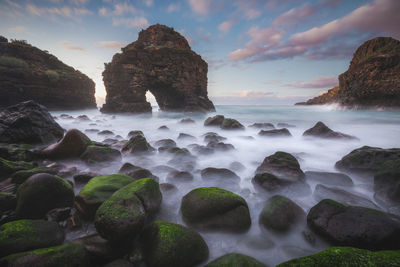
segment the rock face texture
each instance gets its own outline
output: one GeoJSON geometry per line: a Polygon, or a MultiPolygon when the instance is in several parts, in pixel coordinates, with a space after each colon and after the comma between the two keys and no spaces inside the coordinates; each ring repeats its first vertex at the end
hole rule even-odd
{"type": "Polygon", "coordinates": [[[107,93],[106,102],[100,111],[110,113],[114,112],[123,113],[121,112],[140,113],[151,112],[151,105],[146,100],[146,92],[149,91],[154,95],[161,110],[168,111],[203,112],[215,110],[213,103],[207,97],[207,77],[208,65],[199,55],[192,51],[186,39],[176,31],[166,26],[157,24],[141,31],[137,40],[122,49],[122,53],[114,55],[111,63],[105,64],[105,70],[102,74],[107,93]]]}
{"type": "Polygon", "coordinates": [[[24,41],[12,41],[10,42],[0,42],[0,106],[9,106],[24,101],[33,100],[45,106],[50,109],[73,109],[96,108],[96,104],[94,95],[95,91],[95,83],[85,75],[60,61],[56,57],[29,44],[24,41]]]}
{"type": "Polygon", "coordinates": [[[389,37],[379,37],[370,40],[361,45],[356,51],[351,62],[348,70],[339,76],[339,88],[333,88],[325,94],[307,101],[308,102],[298,104],[317,104],[338,103],[344,106],[354,108],[377,107],[400,107],[400,41],[389,37]]]}

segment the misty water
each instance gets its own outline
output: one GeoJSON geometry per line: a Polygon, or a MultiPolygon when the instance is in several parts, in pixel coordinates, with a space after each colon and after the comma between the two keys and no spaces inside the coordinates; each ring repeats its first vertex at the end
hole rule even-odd
{"type": "MultiPolygon", "coordinates": [[[[365,145],[385,148],[400,147],[400,112],[357,110],[340,110],[335,107],[271,106],[217,106],[217,113],[197,115],[163,112],[159,112],[155,107],[152,115],[137,115],[103,114],[96,110],[52,112],[55,117],[65,113],[76,117],[85,113],[91,121],[82,121],[58,118],[57,122],[65,129],[77,128],[83,132],[88,129],[109,130],[127,140],[128,131],[141,130],[150,144],[161,139],[170,138],[177,142],[178,147],[187,148],[196,156],[195,167],[191,172],[195,178],[191,183],[174,183],[179,191],[163,195],[163,204],[156,219],[185,224],[180,214],[180,204],[182,197],[194,188],[212,186],[201,179],[200,170],[208,167],[227,168],[234,162],[240,162],[246,168],[235,172],[241,178],[240,187],[235,187],[230,184],[218,184],[219,187],[227,189],[241,195],[248,203],[252,220],[252,225],[248,232],[238,234],[200,231],[210,249],[209,261],[230,252],[238,252],[252,256],[262,262],[272,266],[292,258],[303,256],[317,252],[330,246],[314,235],[317,242],[313,245],[306,241],[302,233],[307,227],[305,221],[287,234],[275,234],[263,228],[257,221],[266,200],[274,194],[257,192],[251,182],[256,169],[266,157],[278,151],[284,151],[292,154],[298,159],[303,171],[335,171],[335,162],[354,149],[365,145]],[[190,144],[206,145],[202,135],[208,132],[215,132],[226,138],[223,142],[232,144],[236,149],[225,152],[216,152],[210,155],[198,155],[190,149],[190,144]],[[360,140],[346,141],[302,137],[303,132],[314,125],[318,121],[322,121],[333,130],[356,136],[360,140]],[[285,138],[272,138],[257,136],[259,129],[246,127],[256,122],[269,122],[274,124],[287,123],[296,126],[288,128],[293,137],[285,138]],[[236,119],[247,128],[241,131],[222,130],[216,127],[206,127],[202,125],[206,117],[221,114],[227,117],[236,119]],[[194,136],[197,140],[177,140],[179,133],[185,133],[194,136]],[[195,123],[182,124],[178,122],[183,118],[193,118],[195,123]],[[162,125],[169,127],[168,131],[157,130],[162,125]]],[[[165,153],[156,153],[144,156],[124,156],[122,162],[116,162],[105,165],[86,166],[78,162],[66,162],[70,166],[76,166],[80,171],[92,170],[102,174],[116,173],[125,161],[150,170],[159,178],[159,183],[165,183],[168,172],[156,166],[167,165],[172,156],[165,153]]],[[[374,202],[377,208],[387,211],[387,207],[382,206],[373,199],[373,181],[372,177],[349,174],[355,185],[350,187],[338,187],[374,202]]],[[[288,191],[282,192],[307,211],[319,201],[312,194],[304,195],[288,191]]],[[[102,141],[106,138],[115,138],[115,136],[101,136],[96,133],[86,133],[92,140],[102,141]]],[[[317,183],[308,182],[313,192],[317,183]]],[[[75,187],[77,194],[81,187],[75,187]]],[[[90,227],[88,232],[95,231],[90,227]]]]}

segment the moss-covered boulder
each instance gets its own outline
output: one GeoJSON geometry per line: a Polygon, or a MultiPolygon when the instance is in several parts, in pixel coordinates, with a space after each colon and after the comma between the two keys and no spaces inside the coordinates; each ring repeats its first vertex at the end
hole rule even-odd
{"type": "Polygon", "coordinates": [[[144,247],[144,254],[146,263],[150,267],[167,267],[174,266],[187,267],[196,265],[206,260],[209,253],[207,245],[201,236],[197,232],[177,224],[161,221],[157,221],[146,227],[142,236],[142,240],[144,247]]]}
{"type": "Polygon", "coordinates": [[[225,181],[231,183],[239,183],[241,179],[240,178],[236,173],[228,169],[224,168],[217,168],[210,167],[203,169],[201,172],[201,176],[203,180],[211,182],[221,182],[225,181]]]}
{"type": "Polygon", "coordinates": [[[52,222],[41,220],[33,220],[26,219],[22,220],[19,220],[6,223],[0,226],[0,258],[10,254],[41,248],[58,245],[62,243],[64,239],[64,233],[63,231],[56,222],[52,222]]]}
{"type": "Polygon", "coordinates": [[[302,208],[295,203],[291,200],[283,196],[279,195],[275,195],[268,200],[263,209],[260,215],[259,220],[260,224],[261,224],[268,229],[278,232],[286,232],[302,219],[305,219],[306,215],[302,208]]]}
{"type": "Polygon", "coordinates": [[[0,157],[0,181],[5,179],[12,175],[14,173],[21,170],[26,170],[34,168],[35,166],[34,164],[30,162],[20,161],[11,161],[0,157]]]}
{"type": "Polygon", "coordinates": [[[87,253],[84,246],[80,244],[71,243],[63,245],[38,249],[26,252],[19,253],[10,255],[1,259],[0,261],[0,265],[3,266],[15,267],[19,266],[56,267],[74,267],[78,266],[82,267],[91,266],[89,262],[87,253]]]}
{"type": "Polygon", "coordinates": [[[249,256],[237,253],[231,253],[224,255],[216,259],[204,266],[205,267],[266,267],[266,266],[255,259],[249,256]]]}
{"type": "Polygon", "coordinates": [[[12,183],[21,184],[27,180],[27,179],[33,175],[40,173],[44,173],[53,174],[53,175],[57,174],[57,171],[54,169],[46,167],[37,167],[32,169],[26,170],[21,170],[14,173],[11,177],[11,179],[12,183]]]}
{"type": "Polygon", "coordinates": [[[70,183],[60,177],[49,174],[40,173],[32,176],[19,186],[17,193],[17,200],[16,215],[20,218],[33,218],[31,219],[43,218],[48,211],[56,208],[69,207],[73,207],[74,192],[70,183]]]}
{"type": "Polygon", "coordinates": [[[292,155],[285,152],[279,151],[265,158],[261,165],[257,168],[256,173],[263,173],[265,172],[273,174],[279,178],[283,178],[289,180],[296,181],[303,180],[305,175],[304,174],[300,167],[300,165],[296,158],[292,155]]]}
{"type": "Polygon", "coordinates": [[[0,213],[3,213],[4,211],[11,210],[15,210],[17,201],[16,196],[15,194],[8,193],[4,192],[0,192],[0,213]]]}
{"type": "Polygon", "coordinates": [[[325,267],[330,266],[353,267],[395,267],[400,266],[400,250],[392,251],[380,251],[376,252],[350,247],[331,247],[319,253],[304,257],[294,259],[280,264],[276,267],[325,267]]]}
{"type": "Polygon", "coordinates": [[[336,161],[335,167],[341,170],[356,172],[374,172],[378,171],[383,163],[389,160],[393,160],[400,159],[400,149],[398,148],[384,149],[376,147],[363,146],[363,147],[356,149],[352,151],[337,162],[336,161]]]}
{"type": "Polygon", "coordinates": [[[373,250],[396,249],[400,249],[400,217],[387,213],[378,210],[356,206],[346,206],[330,199],[326,199],[321,201],[310,210],[307,216],[307,224],[313,231],[326,239],[335,245],[341,245],[373,250]]]}
{"type": "Polygon", "coordinates": [[[118,150],[111,148],[102,146],[90,145],[89,145],[80,157],[83,160],[88,164],[93,164],[118,160],[121,160],[121,154],[118,150]]]}
{"type": "Polygon", "coordinates": [[[121,151],[125,154],[134,154],[150,152],[154,151],[154,148],[148,143],[146,139],[142,134],[138,133],[134,135],[129,139],[129,140],[123,147],[121,151]]]}
{"type": "Polygon", "coordinates": [[[76,129],[70,129],[60,141],[56,143],[49,146],[42,151],[42,153],[46,158],[55,159],[60,159],[77,158],[86,150],[87,146],[94,144],[85,134],[80,131],[76,129]]]}
{"type": "Polygon", "coordinates": [[[182,198],[181,207],[182,216],[186,223],[198,228],[223,231],[245,231],[251,226],[251,220],[247,203],[242,197],[229,191],[215,187],[205,187],[192,190],[182,198]]]}
{"type": "Polygon", "coordinates": [[[158,183],[154,180],[150,178],[145,178],[133,182],[123,187],[117,191],[97,209],[94,222],[96,228],[100,235],[109,240],[115,242],[120,242],[134,239],[141,231],[147,217],[155,212],[160,206],[162,197],[158,183]]]}
{"type": "Polygon", "coordinates": [[[87,219],[92,220],[99,206],[111,196],[114,192],[128,184],[134,180],[132,178],[126,175],[120,174],[114,174],[112,175],[99,176],[93,178],[83,187],[79,193],[75,198],[75,206],[82,216],[87,219]]]}

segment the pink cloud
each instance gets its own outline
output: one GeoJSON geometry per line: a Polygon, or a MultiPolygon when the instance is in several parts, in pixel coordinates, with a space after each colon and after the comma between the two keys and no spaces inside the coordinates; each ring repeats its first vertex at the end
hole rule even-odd
{"type": "Polygon", "coordinates": [[[137,17],[135,18],[124,18],[118,19],[114,18],[113,21],[113,26],[124,26],[128,28],[144,28],[148,26],[149,24],[148,20],[144,17],[137,17]]]}
{"type": "Polygon", "coordinates": [[[167,12],[170,13],[177,11],[181,10],[180,9],[180,5],[179,4],[173,3],[174,4],[170,4],[167,8],[167,12]]]}
{"type": "Polygon", "coordinates": [[[317,89],[326,88],[331,88],[337,85],[338,83],[338,77],[336,76],[321,76],[315,78],[310,82],[301,81],[297,81],[292,83],[284,84],[283,86],[287,87],[298,88],[319,88],[317,89]]]}
{"type": "Polygon", "coordinates": [[[192,10],[194,12],[201,15],[208,15],[210,11],[211,7],[212,0],[189,0],[189,3],[192,10]]]}
{"type": "Polygon", "coordinates": [[[122,42],[114,41],[100,41],[96,43],[95,42],[96,47],[108,49],[120,49],[122,47],[126,46],[127,44],[122,42]]]}
{"type": "Polygon", "coordinates": [[[99,11],[99,15],[104,16],[121,16],[127,13],[129,13],[133,14],[137,13],[137,9],[132,5],[129,4],[125,2],[126,3],[119,3],[114,5],[112,10],[105,7],[100,8],[99,11]]]}
{"type": "Polygon", "coordinates": [[[293,8],[277,17],[273,22],[274,26],[279,26],[288,24],[292,24],[311,16],[314,12],[314,8],[310,5],[306,4],[301,7],[297,8],[293,8]]]}
{"type": "Polygon", "coordinates": [[[45,7],[39,7],[33,4],[27,4],[26,9],[30,14],[38,16],[56,16],[73,17],[73,15],[81,16],[88,15],[92,14],[93,13],[89,10],[84,8],[71,8],[67,6],[59,7],[53,7],[49,8],[45,7]]]}
{"type": "Polygon", "coordinates": [[[256,98],[269,96],[274,95],[270,92],[266,92],[250,90],[245,90],[238,92],[234,93],[234,95],[244,98],[256,98]]]}
{"type": "Polygon", "coordinates": [[[67,41],[63,41],[60,43],[65,49],[72,50],[81,51],[85,51],[85,48],[81,46],[71,44],[71,43],[67,41]]]}
{"type": "Polygon", "coordinates": [[[229,32],[233,25],[236,23],[235,20],[229,20],[222,22],[218,27],[219,31],[226,33],[229,32]]]}

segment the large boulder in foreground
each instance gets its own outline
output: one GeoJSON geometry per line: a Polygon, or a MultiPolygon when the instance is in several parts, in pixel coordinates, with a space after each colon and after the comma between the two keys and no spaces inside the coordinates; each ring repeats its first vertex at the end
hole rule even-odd
{"type": "Polygon", "coordinates": [[[0,42],[0,106],[7,106],[16,104],[23,101],[33,100],[45,106],[50,109],[56,109],[60,110],[71,109],[96,108],[95,95],[95,86],[94,82],[81,72],[63,63],[54,56],[31,45],[23,41],[12,41],[10,42],[0,42]]]}
{"type": "Polygon", "coordinates": [[[148,89],[154,95],[161,110],[170,111],[201,112],[214,111],[214,105],[207,97],[207,80],[208,64],[198,55],[192,51],[186,39],[172,28],[158,24],[153,25],[139,33],[138,40],[123,48],[121,54],[115,54],[111,62],[105,65],[105,70],[103,74],[103,78],[107,92],[106,101],[101,110],[103,112],[125,112],[138,113],[151,112],[152,108],[145,95],[148,89]]]}
{"type": "Polygon", "coordinates": [[[54,142],[61,138],[64,132],[60,125],[56,122],[48,111],[47,108],[33,101],[26,101],[6,108],[0,111],[0,143],[13,143],[36,144],[42,144],[54,142]]]}
{"type": "Polygon", "coordinates": [[[309,227],[316,233],[324,237],[329,241],[336,245],[350,246],[359,248],[363,248],[373,250],[396,249],[400,249],[400,244],[398,241],[400,238],[400,217],[373,209],[356,206],[346,206],[329,199],[325,199],[320,202],[310,210],[307,216],[307,222],[309,227]]]}
{"type": "Polygon", "coordinates": [[[144,254],[146,263],[150,267],[161,267],[180,266],[185,267],[194,266],[204,261],[208,258],[209,251],[206,243],[198,233],[192,230],[177,224],[161,221],[156,221],[146,228],[143,233],[142,240],[144,247],[144,254]]]}
{"type": "Polygon", "coordinates": [[[374,267],[392,267],[399,266],[400,258],[400,250],[380,251],[374,252],[367,250],[349,247],[332,247],[323,251],[306,257],[298,258],[279,264],[277,267],[310,267],[308,266],[317,267],[338,266],[359,267],[357,266],[374,267]]]}
{"type": "Polygon", "coordinates": [[[183,219],[189,224],[200,229],[204,229],[224,231],[233,231],[235,232],[247,230],[251,224],[251,220],[248,207],[246,201],[238,195],[226,190],[215,187],[196,188],[182,198],[181,209],[183,219]]]}
{"type": "Polygon", "coordinates": [[[233,266],[250,267],[266,267],[266,266],[255,259],[249,256],[237,253],[230,253],[225,255],[224,255],[216,259],[204,266],[205,267],[229,267],[233,266]]]}

